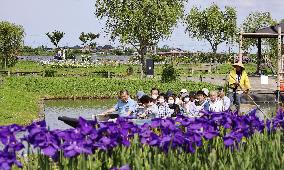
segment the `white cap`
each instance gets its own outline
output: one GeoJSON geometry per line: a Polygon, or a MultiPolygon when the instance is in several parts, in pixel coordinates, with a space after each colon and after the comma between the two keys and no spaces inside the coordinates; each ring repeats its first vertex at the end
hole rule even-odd
{"type": "Polygon", "coordinates": [[[187,93],[188,91],[185,89],[183,89],[179,92],[183,93],[187,93]]]}
{"type": "Polygon", "coordinates": [[[202,90],[207,97],[209,94],[209,90],[207,88],[203,88],[202,90]]]}

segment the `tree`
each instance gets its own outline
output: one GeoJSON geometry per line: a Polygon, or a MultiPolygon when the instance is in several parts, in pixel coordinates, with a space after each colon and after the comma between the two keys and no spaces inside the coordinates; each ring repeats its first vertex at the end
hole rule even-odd
{"type": "Polygon", "coordinates": [[[280,22],[280,23],[284,23],[284,19],[283,18],[280,22]]]}
{"type": "Polygon", "coordinates": [[[193,7],[185,18],[186,30],[191,38],[196,38],[199,40],[205,39],[210,43],[213,53],[217,53],[218,45],[224,42],[233,42],[237,31],[237,21],[236,23],[237,17],[236,11],[234,8],[226,6],[223,12],[215,3],[208,8],[202,10],[196,7],[193,7]]]}
{"type": "Polygon", "coordinates": [[[57,49],[58,47],[58,45],[60,41],[63,37],[65,34],[66,33],[62,32],[55,30],[54,32],[48,33],[50,32],[46,33],[46,34],[52,43],[57,49]]]}
{"type": "MultiPolygon", "coordinates": [[[[254,32],[262,28],[271,26],[276,24],[278,23],[274,20],[269,12],[253,12],[249,14],[243,22],[242,27],[243,31],[246,32],[254,32]]],[[[268,53],[272,54],[270,55],[277,54],[277,39],[263,39],[263,43],[268,45],[268,53]]],[[[243,44],[243,46],[244,50],[248,50],[252,48],[257,46],[257,39],[244,39],[243,44]]],[[[257,69],[256,73],[259,73],[261,69],[260,67],[262,62],[262,56],[259,55],[259,57],[257,61],[257,69]]]]}
{"type": "Polygon", "coordinates": [[[22,26],[11,23],[6,21],[2,21],[1,23],[0,21],[0,56],[2,68],[6,69],[8,67],[12,66],[16,63],[17,57],[18,54],[23,46],[24,32],[24,30],[22,26]]]}
{"type": "Polygon", "coordinates": [[[142,69],[141,73],[145,72],[145,57],[148,48],[152,46],[157,44],[159,40],[166,38],[172,33],[172,28],[176,25],[178,20],[183,16],[183,12],[184,4],[188,0],[160,0],[156,1],[152,0],[127,0],[118,1],[100,0],[96,0],[96,16],[101,19],[106,17],[107,32],[111,33],[111,37],[114,41],[117,37],[122,44],[130,44],[135,47],[139,55],[139,59],[142,65],[142,69]]]}
{"type": "Polygon", "coordinates": [[[99,34],[95,34],[90,32],[91,33],[86,33],[86,34],[83,32],[82,32],[79,38],[82,42],[82,44],[84,47],[88,47],[88,51],[90,51],[90,49],[92,49],[96,48],[96,43],[94,41],[97,37],[98,39],[100,35],[99,34]]]}

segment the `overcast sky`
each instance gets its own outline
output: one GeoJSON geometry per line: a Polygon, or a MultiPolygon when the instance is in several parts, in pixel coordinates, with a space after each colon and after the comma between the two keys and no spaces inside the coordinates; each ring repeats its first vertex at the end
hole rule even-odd
{"type": "MultiPolygon", "coordinates": [[[[0,20],[6,20],[18,24],[23,25],[26,34],[25,41],[25,45],[38,46],[43,45],[52,46],[45,33],[55,30],[60,30],[66,33],[65,36],[60,43],[60,45],[66,45],[70,46],[79,45],[80,43],[78,38],[81,32],[91,32],[100,33],[101,37],[96,41],[100,45],[110,44],[115,46],[120,45],[116,42],[111,42],[108,36],[104,32],[104,22],[97,19],[94,14],[95,8],[95,0],[0,0],[0,20]]],[[[238,13],[238,25],[242,22],[248,14],[254,11],[270,11],[274,19],[280,20],[284,18],[284,0],[190,0],[186,6],[186,12],[193,6],[197,6],[203,8],[207,7],[214,3],[218,4],[222,9],[225,6],[230,6],[235,7],[238,13]]],[[[167,45],[171,47],[176,47],[188,50],[195,51],[199,50],[206,51],[210,51],[210,47],[208,43],[204,41],[199,41],[189,38],[184,32],[185,28],[180,24],[174,29],[172,36],[168,39],[160,42],[158,46],[167,45]]],[[[218,51],[221,52],[229,49],[225,45],[221,45],[218,51]]]]}

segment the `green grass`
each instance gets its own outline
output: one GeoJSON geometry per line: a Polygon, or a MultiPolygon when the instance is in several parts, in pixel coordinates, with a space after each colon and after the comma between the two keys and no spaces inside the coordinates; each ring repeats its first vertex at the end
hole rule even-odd
{"type": "Polygon", "coordinates": [[[27,93],[26,91],[20,90],[15,87],[4,87],[0,88],[0,125],[4,125],[16,123],[17,124],[26,124],[37,118],[38,118],[39,108],[38,102],[39,98],[39,96],[35,94],[31,93],[27,93]]]}
{"type": "Polygon", "coordinates": [[[118,92],[123,89],[128,89],[133,98],[138,90],[144,90],[145,93],[150,92],[151,88],[155,87],[159,88],[162,92],[166,92],[169,88],[175,92],[179,92],[181,88],[186,88],[190,91],[195,91],[207,87],[209,90],[215,88],[215,86],[205,83],[184,82],[178,81],[170,83],[162,83],[156,80],[141,80],[137,79],[131,80],[95,78],[87,77],[52,77],[48,78],[40,77],[8,77],[3,79],[4,82],[0,90],[1,94],[0,105],[0,125],[5,125],[13,123],[21,124],[28,124],[33,120],[38,117],[39,108],[38,101],[41,98],[63,98],[67,97],[72,98],[90,97],[105,98],[113,98],[117,96],[118,92]]]}

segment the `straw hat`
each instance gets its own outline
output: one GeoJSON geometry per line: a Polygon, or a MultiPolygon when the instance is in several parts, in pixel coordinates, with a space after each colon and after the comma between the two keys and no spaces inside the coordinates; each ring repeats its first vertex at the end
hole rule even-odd
{"type": "Polygon", "coordinates": [[[243,64],[240,62],[236,62],[238,63],[234,63],[232,66],[234,67],[238,66],[244,69],[245,69],[243,64]]]}

